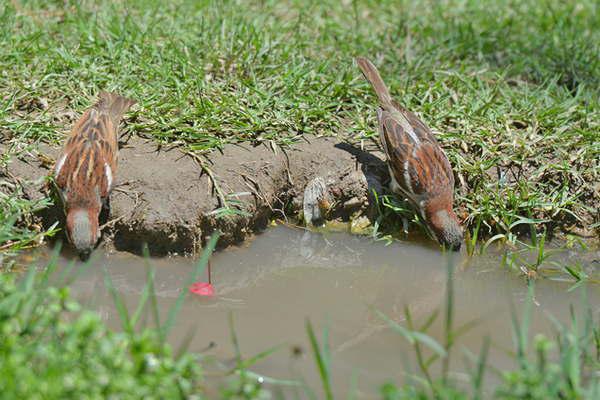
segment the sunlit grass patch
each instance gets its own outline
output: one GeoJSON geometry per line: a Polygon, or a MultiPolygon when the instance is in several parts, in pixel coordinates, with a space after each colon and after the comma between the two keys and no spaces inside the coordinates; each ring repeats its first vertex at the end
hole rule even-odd
{"type": "Polygon", "coordinates": [[[80,113],[91,104],[100,89],[116,90],[136,99],[139,105],[128,115],[123,134],[134,133],[164,143],[177,144],[199,154],[212,151],[230,142],[273,142],[289,146],[305,134],[338,135],[350,140],[376,140],[375,97],[354,64],[353,56],[369,56],[379,67],[395,98],[417,113],[435,130],[455,169],[458,185],[457,205],[469,229],[479,226],[480,238],[509,233],[514,223],[524,217],[539,220],[537,230],[583,230],[588,235],[598,224],[598,191],[600,112],[598,90],[600,86],[600,16],[596,2],[528,1],[333,1],[177,1],[167,4],[151,0],[118,2],[13,1],[0,4],[0,70],[0,130],[4,141],[58,143],[80,113]]]}

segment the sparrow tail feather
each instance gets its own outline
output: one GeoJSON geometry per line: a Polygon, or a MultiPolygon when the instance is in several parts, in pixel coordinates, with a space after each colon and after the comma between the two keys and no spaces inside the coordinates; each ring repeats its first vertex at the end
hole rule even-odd
{"type": "Polygon", "coordinates": [[[124,114],[130,107],[136,103],[134,100],[121,96],[116,93],[102,91],[99,95],[99,100],[94,106],[98,111],[107,113],[111,119],[114,127],[118,126],[124,114]]]}
{"type": "Polygon", "coordinates": [[[389,91],[386,85],[380,75],[377,68],[366,58],[362,57],[357,57],[356,60],[358,65],[367,81],[369,82],[375,91],[378,97],[380,104],[383,108],[393,108],[392,99],[389,91]]]}

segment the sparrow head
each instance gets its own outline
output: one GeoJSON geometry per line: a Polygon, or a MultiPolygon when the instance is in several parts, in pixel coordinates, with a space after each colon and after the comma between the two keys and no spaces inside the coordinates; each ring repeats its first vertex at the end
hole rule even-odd
{"type": "Polygon", "coordinates": [[[463,239],[463,230],[457,216],[452,209],[451,206],[441,208],[433,207],[426,208],[425,215],[429,226],[433,232],[440,244],[453,251],[459,251],[461,247],[463,239]]]}
{"type": "Polygon", "coordinates": [[[95,246],[100,236],[100,231],[98,221],[98,212],[92,209],[80,208],[69,209],[67,213],[66,226],[67,235],[69,240],[75,247],[79,253],[79,255],[82,260],[86,260],[95,246]]]}

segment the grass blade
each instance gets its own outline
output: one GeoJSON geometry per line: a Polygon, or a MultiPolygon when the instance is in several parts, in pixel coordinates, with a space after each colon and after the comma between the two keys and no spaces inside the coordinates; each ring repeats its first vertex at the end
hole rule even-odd
{"type": "MultiPolygon", "coordinates": [[[[254,356],[244,360],[242,360],[240,356],[239,363],[234,369],[229,371],[228,374],[232,373],[237,369],[247,369],[261,360],[269,356],[280,349],[282,345],[277,345],[259,353],[254,356]]],[[[237,344],[237,337],[236,342],[237,344]]]]}
{"type": "Polygon", "coordinates": [[[489,352],[490,342],[490,336],[485,336],[480,353],[477,364],[477,368],[476,373],[473,379],[472,383],[474,391],[474,400],[482,399],[483,380],[486,366],[487,357],[489,352]]]}
{"type": "Polygon", "coordinates": [[[193,282],[197,280],[201,273],[205,268],[211,255],[212,255],[219,237],[219,233],[215,233],[211,237],[204,250],[200,258],[181,291],[174,305],[169,309],[166,321],[165,322],[161,329],[161,337],[166,338],[174,325],[176,316],[177,316],[183,304],[184,299],[187,294],[187,289],[193,282]]]}
{"type": "Polygon", "coordinates": [[[319,373],[323,386],[324,393],[327,400],[333,400],[333,395],[331,390],[330,375],[327,363],[324,359],[314,332],[311,322],[307,319],[306,324],[307,335],[308,334],[312,349],[319,372],[319,373]]]}
{"type": "Polygon", "coordinates": [[[423,344],[428,347],[433,351],[439,356],[443,358],[447,357],[447,352],[442,345],[441,345],[434,339],[430,336],[420,332],[415,332],[412,333],[415,340],[423,344]]]}
{"type": "MultiPolygon", "coordinates": [[[[454,267],[451,257],[448,257],[447,264],[446,302],[445,323],[445,350],[448,355],[453,345],[454,339],[453,325],[454,309],[454,291],[453,287],[454,267]]],[[[448,377],[450,357],[449,356],[444,358],[442,362],[442,379],[445,384],[448,377]]]]}
{"type": "Polygon", "coordinates": [[[129,316],[127,308],[122,298],[116,289],[110,275],[109,271],[105,267],[104,272],[104,277],[105,285],[109,292],[112,298],[116,308],[121,321],[123,330],[129,334],[133,334],[133,328],[131,325],[131,320],[129,316]]]}
{"type": "Polygon", "coordinates": [[[134,328],[136,326],[143,311],[151,295],[152,296],[156,296],[152,289],[154,287],[153,283],[155,278],[155,272],[154,268],[150,267],[147,272],[146,284],[142,292],[138,305],[131,318],[131,323],[134,328]]]}

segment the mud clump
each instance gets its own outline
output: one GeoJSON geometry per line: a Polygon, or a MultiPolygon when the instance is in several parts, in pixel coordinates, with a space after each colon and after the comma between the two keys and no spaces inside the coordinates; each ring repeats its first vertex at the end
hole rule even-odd
{"type": "MultiPolygon", "coordinates": [[[[103,222],[104,243],[117,249],[139,253],[145,243],[154,255],[197,253],[209,236],[218,230],[222,233],[219,243],[220,248],[243,241],[256,232],[265,229],[273,218],[290,219],[302,215],[304,191],[308,183],[316,178],[324,182],[329,198],[326,218],[347,220],[353,215],[370,215],[372,211],[371,191],[381,191],[382,183],[389,177],[382,159],[334,138],[311,137],[288,148],[244,145],[225,145],[221,152],[214,152],[204,157],[191,156],[176,148],[168,150],[159,149],[154,142],[134,137],[120,151],[116,185],[110,197],[110,211],[103,222]]],[[[30,154],[11,160],[8,169],[24,182],[35,182],[24,186],[24,193],[31,198],[47,196],[47,189],[38,179],[50,173],[48,166],[41,164],[39,155],[30,154]]],[[[61,220],[62,208],[58,205],[42,211],[39,215],[46,227],[61,220]]],[[[41,154],[55,159],[60,149],[41,144],[37,150],[41,154]]]]}

